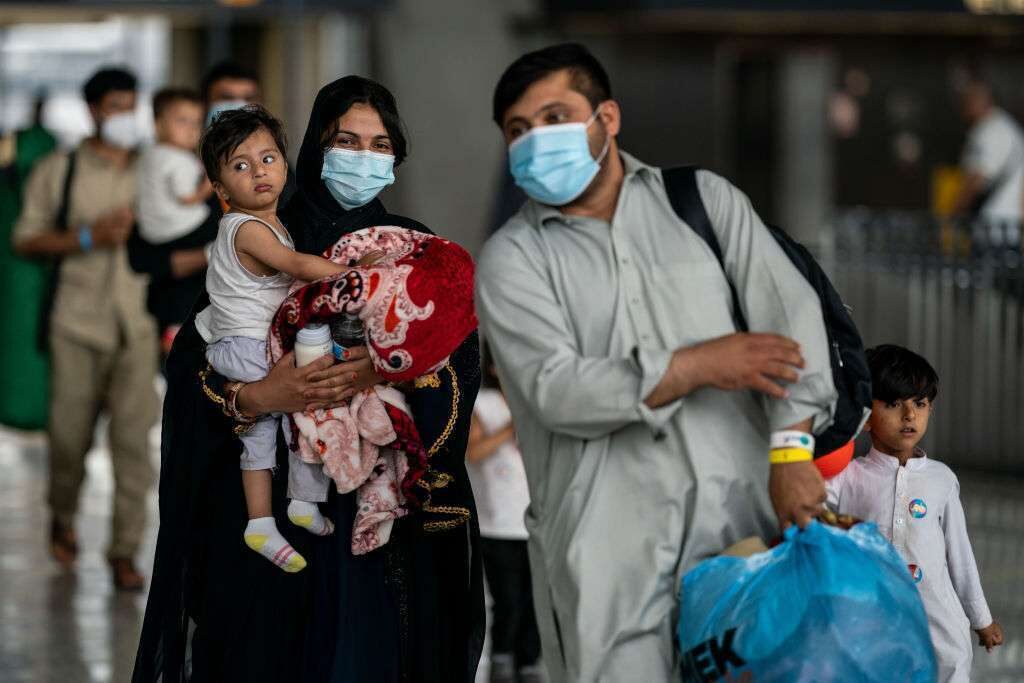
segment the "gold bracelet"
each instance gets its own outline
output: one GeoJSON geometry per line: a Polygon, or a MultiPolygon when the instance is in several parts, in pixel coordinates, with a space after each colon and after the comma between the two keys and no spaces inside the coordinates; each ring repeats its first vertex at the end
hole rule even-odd
{"type": "Polygon", "coordinates": [[[812,461],[813,459],[813,453],[808,450],[797,448],[783,448],[770,450],[769,459],[770,464],[786,464],[790,463],[812,461]]]}
{"type": "Polygon", "coordinates": [[[237,382],[226,385],[224,411],[227,416],[240,423],[245,424],[255,423],[259,418],[246,415],[240,411],[237,405],[238,394],[247,383],[237,382]]]}

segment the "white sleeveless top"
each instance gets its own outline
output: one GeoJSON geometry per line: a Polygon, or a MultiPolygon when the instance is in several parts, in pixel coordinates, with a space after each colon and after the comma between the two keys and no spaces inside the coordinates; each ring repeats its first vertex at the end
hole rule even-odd
{"type": "Polygon", "coordinates": [[[211,304],[196,316],[196,326],[199,333],[208,344],[230,336],[251,337],[265,342],[270,324],[280,304],[287,295],[293,278],[283,272],[268,277],[250,273],[240,262],[234,247],[235,236],[240,226],[248,221],[256,221],[267,225],[283,245],[294,250],[294,245],[288,233],[280,234],[277,228],[259,218],[244,213],[228,213],[220,220],[218,234],[213,246],[206,278],[206,287],[211,304]]]}

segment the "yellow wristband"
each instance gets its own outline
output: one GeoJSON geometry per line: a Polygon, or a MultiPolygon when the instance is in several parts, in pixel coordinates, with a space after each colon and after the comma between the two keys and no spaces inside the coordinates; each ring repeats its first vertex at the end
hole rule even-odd
{"type": "Polygon", "coordinates": [[[784,464],[798,462],[804,462],[813,460],[813,454],[808,450],[797,448],[785,448],[781,449],[774,449],[770,451],[769,460],[771,464],[784,464]]]}

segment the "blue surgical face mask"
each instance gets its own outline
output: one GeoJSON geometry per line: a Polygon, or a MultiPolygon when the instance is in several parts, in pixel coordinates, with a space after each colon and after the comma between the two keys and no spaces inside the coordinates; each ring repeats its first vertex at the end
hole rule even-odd
{"type": "Polygon", "coordinates": [[[329,148],[324,154],[321,176],[328,190],[337,202],[345,209],[353,209],[367,204],[395,180],[393,169],[395,159],[393,155],[336,148],[329,148]]]}
{"type": "Polygon", "coordinates": [[[591,155],[586,131],[596,118],[599,110],[595,111],[586,123],[553,124],[533,128],[509,146],[509,160],[511,173],[516,183],[531,198],[541,203],[554,206],[561,206],[572,202],[585,191],[599,171],[610,144],[610,136],[606,136],[605,143],[597,161],[591,155]]]}
{"type": "Polygon", "coordinates": [[[207,114],[206,121],[206,128],[211,125],[217,116],[225,112],[240,109],[249,104],[248,100],[236,99],[234,100],[228,100],[220,101],[210,104],[207,114]]]}

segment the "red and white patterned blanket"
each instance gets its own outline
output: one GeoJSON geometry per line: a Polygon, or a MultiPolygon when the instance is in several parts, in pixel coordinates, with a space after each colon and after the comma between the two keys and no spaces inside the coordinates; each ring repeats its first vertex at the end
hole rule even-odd
{"type": "MultiPolygon", "coordinates": [[[[357,314],[365,325],[369,354],[379,375],[392,383],[409,381],[439,369],[477,324],[473,304],[473,261],[466,251],[452,241],[408,229],[383,225],[347,234],[323,254],[334,262],[351,266],[350,271],[309,284],[297,283],[276,314],[268,336],[268,354],[273,365],[293,347],[297,331],[310,323],[325,322],[342,312],[357,314]],[[384,257],[370,266],[354,265],[364,256],[378,250],[384,257]]],[[[387,542],[393,522],[421,502],[416,482],[426,473],[428,456],[401,391],[380,384],[359,394],[342,407],[294,414],[290,419],[291,448],[306,463],[321,463],[341,493],[357,491],[357,513],[352,535],[353,554],[364,554],[387,542]]]]}

